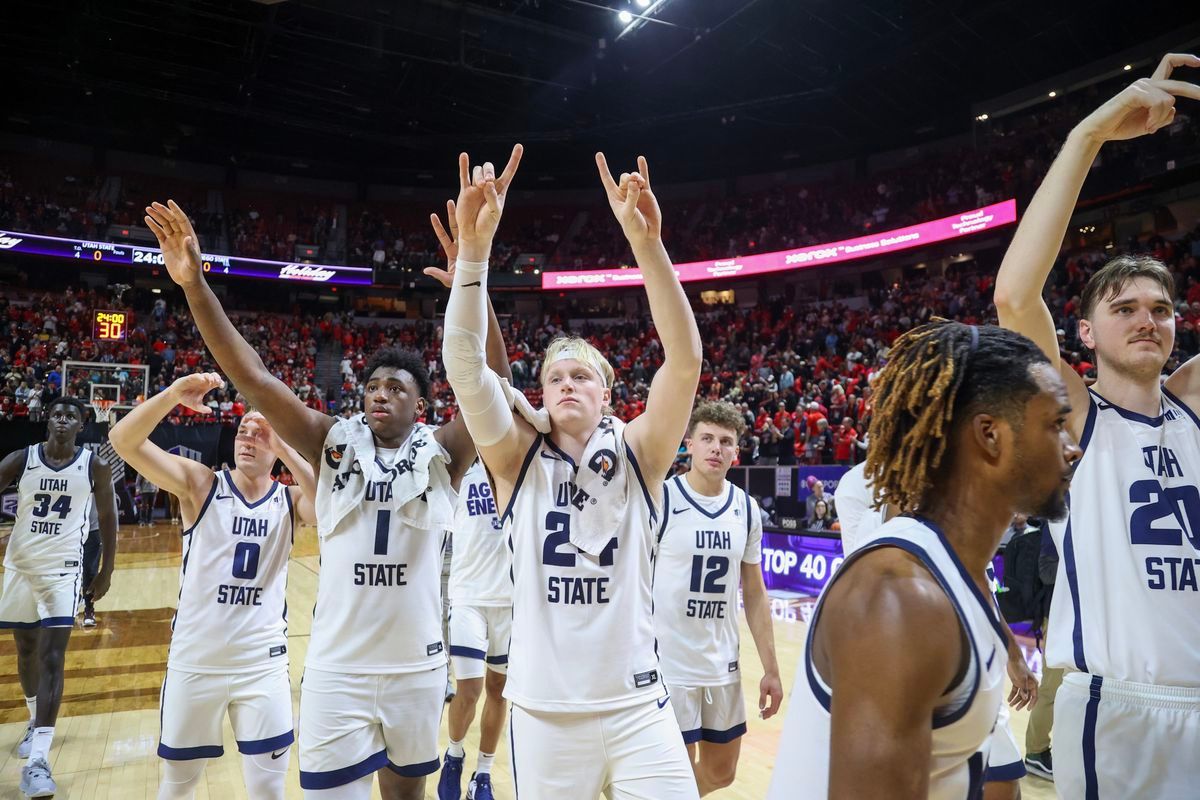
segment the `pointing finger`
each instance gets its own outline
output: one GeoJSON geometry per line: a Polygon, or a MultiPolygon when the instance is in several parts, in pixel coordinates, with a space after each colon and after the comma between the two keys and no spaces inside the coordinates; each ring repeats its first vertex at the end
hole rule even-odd
{"type": "Polygon", "coordinates": [[[602,184],[606,190],[611,195],[617,193],[618,188],[611,174],[605,157],[602,152],[597,152],[595,158],[602,184]]]}
{"type": "Polygon", "coordinates": [[[643,156],[639,155],[637,160],[638,162],[638,170],[643,179],[645,187],[648,188],[650,183],[648,160],[643,156]]]}
{"type": "Polygon", "coordinates": [[[523,155],[523,146],[519,143],[514,145],[510,158],[502,173],[497,181],[497,188],[500,193],[504,193],[514,178],[521,159],[523,155]]]}
{"type": "Polygon", "coordinates": [[[467,188],[470,182],[469,171],[469,156],[465,151],[459,154],[458,160],[460,184],[460,190],[467,188]]]}

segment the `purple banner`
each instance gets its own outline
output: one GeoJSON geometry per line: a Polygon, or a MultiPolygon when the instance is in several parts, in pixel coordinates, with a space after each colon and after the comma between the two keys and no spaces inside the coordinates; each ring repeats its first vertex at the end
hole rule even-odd
{"type": "Polygon", "coordinates": [[[768,590],[793,592],[813,596],[818,595],[842,561],[842,547],[840,538],[831,538],[798,534],[788,534],[763,531],[762,566],[765,583],[768,590]]]}

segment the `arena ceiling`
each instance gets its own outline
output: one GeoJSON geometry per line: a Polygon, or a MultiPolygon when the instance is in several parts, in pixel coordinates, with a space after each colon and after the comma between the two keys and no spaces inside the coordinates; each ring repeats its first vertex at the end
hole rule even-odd
{"type": "Polygon", "coordinates": [[[5,98],[0,130],[243,167],[363,180],[429,180],[448,166],[461,146],[499,160],[517,139],[527,144],[526,185],[565,186],[592,179],[590,152],[603,146],[620,159],[641,151],[663,163],[662,173],[674,180],[728,176],[743,171],[789,167],[908,145],[970,129],[972,104],[1053,77],[1162,36],[1195,34],[1197,16],[1192,3],[1012,0],[654,0],[655,17],[623,35],[616,9],[642,10],[635,0],[197,0],[66,0],[58,3],[8,2],[0,36],[5,98]]]}

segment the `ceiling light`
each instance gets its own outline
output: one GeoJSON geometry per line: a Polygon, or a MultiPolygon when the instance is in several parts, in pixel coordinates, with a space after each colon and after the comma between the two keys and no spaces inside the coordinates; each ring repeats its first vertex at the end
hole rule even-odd
{"type": "Polygon", "coordinates": [[[1126,64],[1123,68],[1124,71],[1128,71],[1132,70],[1132,65],[1130,64],[1126,64]]]}
{"type": "Polygon", "coordinates": [[[650,4],[651,0],[635,0],[637,6],[641,8],[647,8],[650,4]]]}
{"type": "Polygon", "coordinates": [[[976,118],[977,121],[984,121],[988,120],[989,116],[987,113],[979,114],[976,118]]]}
{"type": "Polygon", "coordinates": [[[623,24],[627,24],[633,21],[633,15],[627,10],[621,10],[618,14],[618,20],[623,24]]]}
{"type": "Polygon", "coordinates": [[[1054,98],[1057,96],[1057,92],[1052,90],[1048,94],[1049,98],[1054,98]]]}

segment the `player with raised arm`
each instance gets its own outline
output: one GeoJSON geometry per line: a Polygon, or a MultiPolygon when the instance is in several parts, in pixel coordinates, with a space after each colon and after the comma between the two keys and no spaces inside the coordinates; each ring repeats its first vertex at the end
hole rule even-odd
{"type": "Polygon", "coordinates": [[[654,575],[654,622],[664,678],[672,693],[671,702],[692,762],[700,796],[733,784],[747,720],[739,658],[738,602],[740,585],[748,624],[764,668],[758,705],[761,719],[768,719],[778,711],[783,695],[775,649],[769,600],[761,571],[762,520],[757,502],[726,479],[746,423],[738,410],[727,402],[706,402],[694,408],[684,442],[691,459],[689,471],[665,482],[654,575]]]}
{"type": "Polygon", "coordinates": [[[1159,798],[1195,796],[1200,768],[1200,584],[1196,576],[1200,554],[1200,359],[1193,357],[1164,380],[1162,374],[1175,340],[1174,282],[1166,266],[1150,257],[1118,256],[1091,276],[1082,295],[1078,336],[1096,355],[1097,380],[1090,389],[1060,356],[1054,319],[1042,295],[1087,174],[1104,143],[1147,135],[1173,123],[1177,98],[1200,99],[1200,86],[1169,78],[1177,67],[1200,68],[1197,56],[1172,54],[1165,57],[1150,78],[1135,81],[1073,128],[1021,221],[997,277],[995,300],[1001,325],[1031,337],[1061,373],[1072,401],[1069,429],[1085,452],[1076,469],[1066,523],[1050,526],[1061,560],[1050,615],[1047,664],[1069,670],[1057,695],[1054,725],[1054,778],[1060,798],[1159,798]]]}
{"type": "Polygon", "coordinates": [[[883,372],[870,434],[867,475],[878,505],[883,497],[902,514],[875,530],[841,566],[825,588],[811,619],[804,661],[791,699],[768,799],[793,798],[799,785],[808,797],[955,800],[980,797],[989,755],[989,743],[1003,698],[1007,637],[987,581],[987,568],[1015,512],[1063,517],[1072,464],[1080,455],[1064,425],[1070,410],[1063,382],[1033,341],[995,326],[978,327],[940,320],[918,326],[896,341],[883,372]]]}
{"type": "Polygon", "coordinates": [[[88,415],[81,400],[64,396],[53,401],[48,407],[46,441],[9,453],[0,463],[0,493],[17,480],[18,499],[17,514],[5,554],[3,588],[0,597],[0,628],[12,629],[16,645],[18,675],[31,717],[17,755],[28,760],[21,773],[20,788],[28,797],[50,797],[57,791],[47,760],[63,692],[64,660],[80,596],[84,540],[88,533],[90,504],[97,503],[104,556],[98,573],[83,591],[97,601],[108,592],[115,565],[117,518],[110,465],[76,442],[88,415]]]}
{"type": "Polygon", "coordinates": [[[253,798],[283,798],[290,748],[294,739],[287,650],[287,571],[297,518],[315,524],[313,468],[275,435],[262,415],[253,411],[240,419],[234,446],[234,469],[217,472],[188,458],[168,453],[148,439],[155,428],[178,404],[202,414],[212,413],[203,397],[225,384],[217,373],[200,373],[178,378],[168,388],[135,407],[110,430],[110,442],[126,462],[157,485],[179,497],[183,524],[179,597],[160,702],[161,727],[158,754],[164,761],[157,800],[189,800],[194,797],[208,760],[223,755],[222,723],[228,715],[241,755],[246,792],[253,798]],[[277,457],[291,470],[297,485],[283,487],[270,475],[277,457]]]}
{"type": "MultiPolygon", "coordinates": [[[[307,798],[369,798],[375,772],[388,768],[380,777],[381,790],[388,800],[416,800],[424,796],[425,777],[438,769],[437,733],[444,701],[447,669],[441,622],[440,578],[444,532],[451,523],[453,488],[477,455],[464,421],[459,418],[437,429],[420,422],[429,404],[430,378],[420,355],[388,348],[376,351],[367,364],[363,413],[348,419],[335,419],[305,406],[295,393],[269,372],[258,355],[232,325],[206,281],[194,230],[182,209],[171,201],[148,207],[146,221],[159,240],[171,278],[182,287],[202,339],[224,372],[284,441],[296,449],[317,473],[316,511],[321,557],[320,580],[301,690],[299,749],[301,785],[307,798]]],[[[487,322],[489,362],[500,371],[508,368],[498,323],[490,311],[487,322]]],[[[521,156],[517,149],[505,174],[511,179],[521,156]]]]}
{"type": "Polygon", "coordinates": [[[652,616],[652,559],[654,532],[661,513],[661,488],[687,426],[701,366],[701,344],[694,317],[661,239],[661,212],[652,190],[646,160],[640,157],[638,170],[614,180],[601,153],[595,157],[607,197],[641,269],[652,316],[663,346],[664,362],[652,381],[645,413],[627,425],[605,412],[615,374],[605,357],[584,340],[565,337],[551,343],[543,359],[541,379],[549,422],[547,434],[512,412],[499,377],[483,365],[489,252],[503,206],[504,175],[496,179],[491,163],[470,170],[467,154],[461,154],[458,214],[460,257],[447,310],[443,354],[448,378],[492,480],[497,504],[510,535],[513,563],[513,617],[506,696],[513,705],[510,727],[514,782],[522,800],[569,797],[594,798],[602,792],[617,798],[697,798],[696,782],[658,665],[652,616]]]}

